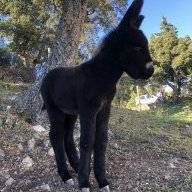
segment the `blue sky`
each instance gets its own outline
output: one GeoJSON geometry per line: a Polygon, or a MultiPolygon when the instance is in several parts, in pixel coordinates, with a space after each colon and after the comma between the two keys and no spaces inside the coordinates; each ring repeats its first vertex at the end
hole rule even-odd
{"type": "MultiPolygon", "coordinates": [[[[163,15],[167,18],[168,22],[174,24],[176,27],[178,31],[178,35],[181,37],[188,35],[192,38],[192,0],[144,0],[144,5],[142,9],[142,14],[145,15],[145,19],[142,24],[141,28],[149,39],[152,33],[158,33],[160,30],[160,23],[163,15]]],[[[130,6],[130,3],[134,0],[130,0],[129,3],[130,6]]]]}

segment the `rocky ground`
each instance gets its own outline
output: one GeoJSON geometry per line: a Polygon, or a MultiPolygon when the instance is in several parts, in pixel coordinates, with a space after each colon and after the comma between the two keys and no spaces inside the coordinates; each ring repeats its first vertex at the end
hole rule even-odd
{"type": "MultiPolygon", "coordinates": [[[[109,142],[107,156],[107,173],[110,184],[111,192],[148,192],[152,191],[156,192],[160,191],[171,192],[175,192],[179,191],[188,192],[192,192],[192,155],[184,149],[185,150],[172,150],[169,146],[169,139],[166,137],[145,138],[133,141],[126,133],[112,127],[111,126],[109,134],[109,142]],[[158,147],[161,142],[163,147],[158,147]],[[155,141],[157,145],[153,145],[155,141]]],[[[71,187],[63,184],[56,171],[56,167],[54,158],[54,154],[48,138],[48,130],[40,126],[32,126],[21,119],[17,115],[4,112],[0,114],[0,191],[5,192],[26,192],[24,191],[33,192],[45,191],[58,192],[74,192],[78,191],[77,176],[71,169],[71,172],[75,180],[75,186],[71,187]]],[[[91,175],[91,191],[95,192],[99,191],[92,172],[91,175]]],[[[78,131],[75,136],[78,142],[78,131]]]]}

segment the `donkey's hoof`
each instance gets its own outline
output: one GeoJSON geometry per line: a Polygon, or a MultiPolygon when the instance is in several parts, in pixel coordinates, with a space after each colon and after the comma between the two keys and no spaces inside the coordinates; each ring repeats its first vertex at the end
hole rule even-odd
{"type": "Polygon", "coordinates": [[[88,188],[82,188],[81,191],[84,192],[90,192],[90,189],[88,188]]]}
{"type": "Polygon", "coordinates": [[[74,185],[74,180],[71,178],[69,179],[64,183],[70,185],[72,185],[70,186],[74,185]]]}
{"type": "Polygon", "coordinates": [[[108,184],[107,186],[106,186],[102,188],[101,189],[102,192],[110,192],[110,189],[108,184]]]}

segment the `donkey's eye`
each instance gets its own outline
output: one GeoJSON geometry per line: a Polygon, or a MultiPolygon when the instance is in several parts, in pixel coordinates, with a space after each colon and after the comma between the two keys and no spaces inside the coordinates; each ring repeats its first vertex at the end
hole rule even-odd
{"type": "Polygon", "coordinates": [[[142,51],[143,48],[138,46],[133,48],[135,49],[133,50],[138,51],[142,51]]]}

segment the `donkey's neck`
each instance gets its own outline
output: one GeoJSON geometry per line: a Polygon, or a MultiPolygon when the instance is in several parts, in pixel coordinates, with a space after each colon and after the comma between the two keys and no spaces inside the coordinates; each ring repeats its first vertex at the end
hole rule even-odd
{"type": "Polygon", "coordinates": [[[115,54],[109,52],[108,54],[106,53],[101,53],[95,56],[94,58],[90,60],[91,66],[94,72],[97,76],[99,78],[104,82],[101,83],[113,84],[115,85],[121,76],[123,72],[123,71],[118,60],[118,56],[115,54]]]}

